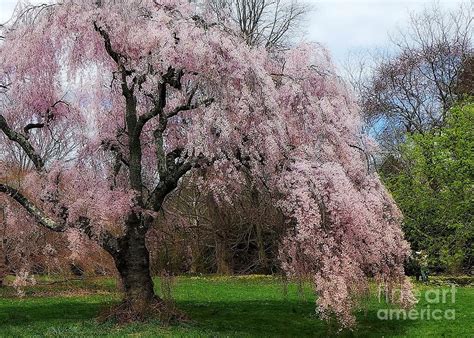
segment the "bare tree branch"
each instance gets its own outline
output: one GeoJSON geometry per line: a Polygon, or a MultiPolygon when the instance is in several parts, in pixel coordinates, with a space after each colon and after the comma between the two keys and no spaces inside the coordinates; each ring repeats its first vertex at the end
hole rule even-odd
{"type": "Polygon", "coordinates": [[[24,150],[27,155],[31,160],[35,166],[37,170],[43,170],[45,164],[43,158],[39,154],[34,148],[25,136],[17,132],[10,128],[5,119],[1,114],[0,117],[0,128],[10,140],[15,142],[24,150]]]}
{"type": "Polygon", "coordinates": [[[296,33],[309,10],[309,6],[295,0],[208,0],[203,3],[208,9],[216,15],[218,22],[225,25],[229,19],[237,25],[243,37],[247,43],[252,46],[264,46],[269,49],[280,49],[288,47],[289,43],[296,33]]]}
{"type": "Polygon", "coordinates": [[[43,123],[28,123],[23,129],[24,132],[27,136],[28,134],[28,133],[31,129],[42,128],[46,125],[43,123]]]}
{"type": "Polygon", "coordinates": [[[192,104],[188,102],[187,104],[179,106],[174,109],[170,112],[168,113],[167,118],[173,117],[182,111],[192,110],[197,108],[201,106],[203,106],[207,107],[214,102],[214,98],[208,98],[203,100],[196,103],[192,104]]]}

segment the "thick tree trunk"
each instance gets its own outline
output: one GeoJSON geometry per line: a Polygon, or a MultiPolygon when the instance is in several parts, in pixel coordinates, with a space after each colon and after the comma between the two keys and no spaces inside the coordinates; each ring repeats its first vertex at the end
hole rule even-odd
{"type": "Polygon", "coordinates": [[[174,307],[172,303],[165,301],[155,294],[150,269],[150,259],[145,240],[148,226],[139,218],[135,215],[131,215],[128,219],[126,226],[127,231],[125,236],[118,238],[116,246],[113,250],[110,246],[108,250],[114,258],[115,264],[120,276],[124,292],[124,298],[122,303],[106,315],[104,319],[113,318],[120,322],[141,321],[156,317],[165,323],[186,319],[186,316],[174,307]]]}
{"type": "Polygon", "coordinates": [[[134,217],[127,223],[127,234],[118,240],[118,250],[113,255],[116,267],[119,273],[124,291],[125,296],[124,301],[134,311],[138,314],[148,311],[148,307],[159,299],[154,292],[150,269],[149,252],[146,246],[145,241],[146,230],[140,227],[140,221],[134,217]]]}
{"type": "Polygon", "coordinates": [[[128,219],[126,226],[127,231],[125,235],[121,237],[112,245],[107,245],[106,249],[112,256],[121,279],[122,286],[124,291],[124,299],[118,306],[106,311],[100,316],[101,320],[107,320],[112,319],[122,322],[142,321],[157,317],[166,324],[172,321],[179,321],[187,317],[175,308],[171,303],[164,301],[154,293],[153,282],[151,277],[149,252],[147,248],[145,239],[148,227],[138,216],[132,214],[128,219]]]}

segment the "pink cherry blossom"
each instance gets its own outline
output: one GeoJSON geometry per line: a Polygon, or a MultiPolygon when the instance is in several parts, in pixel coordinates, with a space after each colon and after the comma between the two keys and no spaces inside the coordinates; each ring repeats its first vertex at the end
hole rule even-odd
{"type": "MultiPolygon", "coordinates": [[[[34,9],[4,28],[5,39],[0,45],[0,82],[5,84],[0,111],[1,121],[0,191],[14,199],[42,225],[56,231],[67,231],[72,255],[78,255],[85,236],[100,243],[113,257],[125,288],[125,297],[130,304],[148,302],[154,297],[144,237],[155,219],[160,217],[164,200],[180,182],[182,177],[193,172],[200,177],[199,183],[214,194],[215,199],[231,199],[249,176],[272,192],[276,203],[285,214],[291,227],[281,246],[282,266],[289,275],[310,276],[314,282],[319,312],[324,319],[335,314],[342,325],[353,326],[357,295],[366,294],[371,276],[379,282],[406,290],[401,301],[408,306],[412,300],[402,265],[410,251],[400,227],[401,213],[371,167],[369,154],[374,145],[362,134],[360,110],[351,94],[338,76],[325,49],[315,44],[304,44],[272,56],[260,47],[249,47],[229,28],[196,20],[197,9],[191,2],[178,0],[154,1],[66,1],[34,9]],[[14,151],[21,152],[32,162],[21,178],[12,182],[14,151]],[[61,149],[67,144],[75,146],[65,158],[60,150],[47,157],[39,151],[48,138],[61,149]],[[13,144],[16,150],[2,150],[13,144]]],[[[9,214],[10,222],[19,222],[24,212],[9,214]]]]}

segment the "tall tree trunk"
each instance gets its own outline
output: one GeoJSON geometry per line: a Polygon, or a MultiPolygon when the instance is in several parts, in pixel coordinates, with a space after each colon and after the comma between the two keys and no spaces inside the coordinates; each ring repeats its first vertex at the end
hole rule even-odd
{"type": "Polygon", "coordinates": [[[140,219],[132,215],[127,222],[127,234],[118,240],[118,249],[113,255],[116,267],[119,273],[124,290],[125,296],[124,301],[138,314],[146,312],[151,304],[160,298],[155,295],[150,270],[149,252],[146,246],[145,240],[146,232],[145,228],[140,226],[140,219]]]}
{"type": "Polygon", "coordinates": [[[268,262],[267,255],[265,249],[265,245],[263,235],[263,231],[262,227],[260,223],[256,223],[255,226],[256,235],[256,239],[258,250],[258,255],[260,266],[261,272],[265,273],[269,273],[268,262]]]}
{"type": "Polygon", "coordinates": [[[5,250],[4,251],[5,242],[6,242],[4,238],[0,237],[0,287],[4,286],[4,280],[8,273],[8,267],[5,250]]]}
{"type": "Polygon", "coordinates": [[[4,280],[8,273],[8,265],[5,247],[6,247],[6,221],[5,210],[2,206],[2,208],[0,208],[0,224],[3,224],[3,229],[1,229],[0,240],[0,286],[1,288],[4,284],[4,280]]]}
{"type": "Polygon", "coordinates": [[[190,265],[190,273],[194,274],[199,272],[200,270],[200,265],[201,255],[199,247],[199,243],[196,241],[190,244],[189,248],[190,260],[191,260],[190,265]]]}
{"type": "Polygon", "coordinates": [[[198,273],[200,269],[201,258],[200,241],[200,234],[199,221],[196,217],[192,221],[194,229],[196,229],[195,236],[196,237],[190,238],[189,239],[190,242],[189,247],[189,252],[191,261],[190,264],[190,273],[198,273]]]}
{"type": "Polygon", "coordinates": [[[227,239],[225,232],[221,232],[217,231],[215,239],[215,250],[217,270],[217,274],[226,275],[230,275],[233,273],[232,260],[230,256],[231,255],[230,250],[228,246],[227,239]]]}

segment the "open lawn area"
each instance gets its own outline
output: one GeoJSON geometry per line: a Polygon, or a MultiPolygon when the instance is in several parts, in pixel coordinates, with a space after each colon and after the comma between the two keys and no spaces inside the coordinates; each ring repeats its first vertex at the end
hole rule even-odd
{"type": "MultiPolygon", "coordinates": [[[[128,325],[119,325],[112,323],[99,324],[95,318],[100,310],[117,302],[120,296],[115,292],[115,282],[111,279],[100,279],[34,286],[26,290],[26,296],[21,299],[15,297],[11,287],[0,289],[0,336],[119,336],[123,335],[148,336],[322,336],[336,335],[336,328],[318,319],[314,309],[314,297],[309,286],[305,286],[302,294],[295,283],[289,283],[286,293],[282,282],[275,277],[255,276],[240,277],[178,277],[173,282],[173,297],[178,307],[186,312],[190,318],[189,322],[164,327],[157,321],[128,325]]],[[[453,304],[452,295],[445,291],[444,303],[442,293],[450,286],[436,286],[416,285],[421,295],[416,311],[420,317],[422,309],[425,319],[409,320],[378,320],[378,311],[388,307],[384,302],[380,303],[375,295],[358,314],[358,326],[353,332],[343,331],[339,336],[386,337],[426,337],[430,336],[465,337],[474,335],[474,287],[457,287],[453,304]],[[428,311],[432,317],[442,315],[442,319],[427,319],[428,311]]],[[[160,282],[156,279],[155,283],[159,289],[160,282]]],[[[39,285],[48,281],[41,280],[39,285]]]]}

